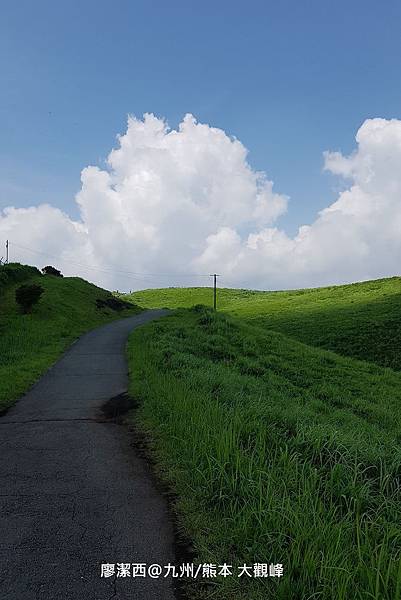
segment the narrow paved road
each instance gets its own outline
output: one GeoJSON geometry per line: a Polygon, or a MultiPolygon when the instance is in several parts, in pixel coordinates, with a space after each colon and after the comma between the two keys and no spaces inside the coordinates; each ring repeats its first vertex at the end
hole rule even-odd
{"type": "Polygon", "coordinates": [[[174,596],[169,578],[100,578],[100,563],[154,563],[164,565],[174,561],[172,528],[164,501],[156,489],[146,464],[131,448],[127,431],[116,423],[99,421],[102,403],[127,390],[127,368],[124,350],[128,334],[135,327],[162,315],[164,311],[150,311],[108,324],[83,336],[59,361],[0,421],[0,600],[172,600],[174,596]]]}

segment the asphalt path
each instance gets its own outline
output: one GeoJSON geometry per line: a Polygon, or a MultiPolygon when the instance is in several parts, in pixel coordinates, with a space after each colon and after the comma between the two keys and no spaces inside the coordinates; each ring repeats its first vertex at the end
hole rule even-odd
{"type": "Polygon", "coordinates": [[[125,346],[129,332],[136,327],[163,315],[164,311],[148,311],[139,315],[113,322],[90,332],[79,339],[21,400],[0,419],[0,600],[172,600],[174,596],[171,577],[100,577],[101,564],[139,563],[164,565],[174,563],[173,530],[165,501],[156,486],[146,463],[132,448],[130,434],[124,427],[104,418],[101,408],[106,401],[126,391],[128,382],[125,346]]]}

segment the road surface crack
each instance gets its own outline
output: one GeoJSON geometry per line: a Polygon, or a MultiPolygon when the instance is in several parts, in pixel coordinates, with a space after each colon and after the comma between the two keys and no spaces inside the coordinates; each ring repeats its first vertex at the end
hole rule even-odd
{"type": "Polygon", "coordinates": [[[107,423],[111,423],[110,419],[99,417],[101,418],[60,418],[38,419],[14,420],[0,421],[0,425],[22,424],[27,423],[57,422],[84,422],[107,423]]]}

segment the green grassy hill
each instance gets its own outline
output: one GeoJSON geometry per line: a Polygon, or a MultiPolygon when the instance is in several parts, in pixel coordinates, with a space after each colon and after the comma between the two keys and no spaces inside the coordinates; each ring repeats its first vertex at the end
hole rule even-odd
{"type": "MultiPolygon", "coordinates": [[[[388,278],[384,279],[341,286],[281,292],[260,292],[256,291],[223,289],[218,290],[218,308],[267,329],[278,331],[308,344],[332,350],[340,354],[373,362],[401,371],[401,284],[401,277],[388,278]]],[[[211,306],[214,299],[211,288],[168,288],[159,290],[147,290],[133,293],[130,297],[141,306],[150,308],[165,306],[170,308],[189,307],[199,304],[211,306]]]]}
{"type": "Polygon", "coordinates": [[[208,586],[196,585],[201,598],[218,597],[222,600],[316,599],[323,600],[401,600],[401,373],[303,344],[284,335],[202,307],[179,309],[175,314],[136,330],[130,338],[131,394],[140,400],[139,411],[133,418],[151,436],[153,451],[162,473],[176,494],[179,526],[193,542],[198,562],[237,564],[263,562],[284,564],[283,580],[223,578],[212,589],[217,596],[209,596],[208,586]]]}
{"type": "Polygon", "coordinates": [[[213,296],[211,288],[147,290],[131,295],[141,306],[178,308],[173,315],[135,331],[130,339],[131,393],[140,401],[136,419],[151,438],[153,452],[163,474],[177,496],[177,513],[180,527],[192,541],[199,562],[243,564],[262,562],[284,564],[283,580],[220,578],[212,589],[195,583],[200,598],[218,597],[222,600],[304,600],[309,597],[321,600],[401,600],[401,372],[401,278],[393,278],[342,286],[285,292],[265,292],[219,289],[218,313],[198,305],[212,305],[213,296]]]}
{"type": "Polygon", "coordinates": [[[117,311],[106,307],[97,308],[96,300],[105,300],[114,298],[110,293],[79,278],[60,278],[41,274],[36,268],[17,264],[0,266],[0,411],[8,407],[54,362],[73,340],[89,329],[113,319],[140,311],[138,307],[117,311]],[[43,287],[44,291],[41,299],[30,314],[22,314],[15,300],[15,291],[18,286],[27,283],[35,283],[43,287]]]}

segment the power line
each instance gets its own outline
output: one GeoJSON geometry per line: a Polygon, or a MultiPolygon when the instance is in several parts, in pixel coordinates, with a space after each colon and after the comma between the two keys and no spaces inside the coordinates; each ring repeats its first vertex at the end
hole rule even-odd
{"type": "MultiPolygon", "coordinates": [[[[112,266],[108,269],[82,263],[53,254],[52,253],[44,252],[15,243],[8,240],[6,242],[6,250],[7,258],[9,255],[7,252],[7,242],[8,244],[8,249],[11,246],[37,254],[48,257],[57,259],[69,264],[83,268],[105,273],[114,274],[131,275],[129,276],[140,281],[149,281],[148,277],[163,277],[182,278],[192,277],[206,278],[215,276],[212,274],[205,275],[207,274],[192,273],[188,274],[166,273],[144,273],[134,272],[117,269],[112,266]]],[[[252,280],[248,280],[239,282],[224,276],[224,282],[235,286],[247,284],[252,280]]],[[[221,276],[216,273],[216,277],[221,276]]]]}
{"type": "MultiPolygon", "coordinates": [[[[14,243],[11,244],[9,240],[6,240],[6,264],[9,260],[9,249],[11,245],[23,250],[44,256],[57,259],[71,265],[100,272],[111,274],[116,274],[127,275],[131,278],[140,281],[148,283],[152,281],[146,278],[159,277],[182,278],[196,278],[194,277],[204,278],[213,277],[213,301],[215,310],[217,306],[217,277],[222,276],[218,274],[211,274],[187,273],[183,274],[173,273],[144,273],[134,272],[118,269],[112,266],[107,269],[92,265],[85,264],[50,253],[41,251],[18,244],[14,243]]],[[[240,282],[228,279],[224,276],[224,282],[238,287],[238,285],[248,283],[244,281],[240,282]]]]}
{"type": "Polygon", "coordinates": [[[13,246],[31,252],[60,260],[66,263],[73,264],[73,265],[91,269],[102,272],[114,274],[116,273],[125,274],[132,276],[135,278],[144,277],[209,277],[209,275],[201,274],[188,274],[166,273],[143,273],[127,271],[118,269],[111,265],[110,269],[105,269],[71,260],[63,258],[47,252],[38,251],[28,247],[13,243],[13,246]]]}
{"type": "MultiPolygon", "coordinates": [[[[203,278],[214,277],[214,274],[198,274],[193,273],[189,274],[165,273],[144,273],[134,272],[117,269],[112,266],[108,269],[103,268],[78,262],[70,259],[66,259],[58,255],[41,251],[14,243],[7,240],[6,243],[6,263],[9,259],[9,249],[11,245],[17,248],[48,257],[57,259],[69,264],[83,268],[105,273],[114,274],[130,275],[130,278],[146,282],[150,280],[146,277],[166,277],[179,278],[196,277],[203,278]]],[[[236,286],[249,283],[251,280],[244,281],[240,282],[224,277],[224,282],[236,286]]],[[[216,273],[216,277],[221,276],[216,273]]]]}

